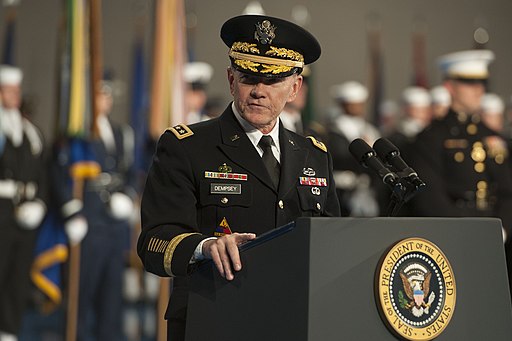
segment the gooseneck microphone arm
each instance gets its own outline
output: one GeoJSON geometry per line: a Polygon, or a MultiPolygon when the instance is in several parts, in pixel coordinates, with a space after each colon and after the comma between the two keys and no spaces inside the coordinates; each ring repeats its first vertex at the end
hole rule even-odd
{"type": "Polygon", "coordinates": [[[371,169],[377,173],[384,183],[393,188],[397,183],[399,179],[398,175],[393,172],[386,167],[382,162],[377,155],[376,151],[371,148],[364,140],[360,139],[354,139],[349,146],[349,150],[359,163],[365,167],[371,169]]]}
{"type": "Polygon", "coordinates": [[[400,178],[404,188],[404,192],[400,201],[396,202],[394,207],[388,209],[388,214],[392,216],[396,215],[403,204],[412,199],[415,195],[426,187],[426,184],[420,179],[418,175],[403,159],[400,155],[399,149],[391,142],[387,139],[381,138],[374,143],[374,148],[381,159],[395,171],[396,171],[400,178]]]}
{"type": "Polygon", "coordinates": [[[408,178],[411,183],[419,190],[427,185],[421,180],[416,172],[405,162],[401,156],[398,148],[389,140],[384,138],[380,138],[375,142],[373,147],[381,158],[388,164],[392,166],[399,174],[401,178],[408,178]]]}
{"type": "Polygon", "coordinates": [[[426,186],[424,182],[419,178],[417,173],[401,158],[398,148],[386,139],[380,139],[375,142],[374,149],[361,139],[355,139],[349,146],[349,150],[359,163],[365,167],[373,170],[392,191],[389,205],[387,211],[387,216],[396,216],[401,207],[413,197],[418,192],[426,186]]]}
{"type": "Polygon", "coordinates": [[[389,169],[379,158],[375,150],[368,145],[363,139],[354,139],[349,146],[349,150],[356,160],[364,167],[372,169],[391,190],[392,194],[391,195],[390,204],[388,208],[388,216],[394,215],[398,212],[397,205],[403,202],[404,198],[405,190],[400,180],[400,177],[394,172],[389,169]]]}

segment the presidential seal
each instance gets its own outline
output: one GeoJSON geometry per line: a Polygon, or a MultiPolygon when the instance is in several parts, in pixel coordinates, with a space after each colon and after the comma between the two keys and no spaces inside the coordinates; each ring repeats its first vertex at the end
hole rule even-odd
{"type": "Polygon", "coordinates": [[[448,325],[454,312],[456,297],[456,288],[454,275],[449,261],[440,249],[430,241],[419,238],[410,238],[401,241],[394,245],[384,257],[377,272],[376,283],[376,291],[379,308],[384,321],[393,332],[403,339],[410,340],[431,340],[439,336],[448,325]]]}

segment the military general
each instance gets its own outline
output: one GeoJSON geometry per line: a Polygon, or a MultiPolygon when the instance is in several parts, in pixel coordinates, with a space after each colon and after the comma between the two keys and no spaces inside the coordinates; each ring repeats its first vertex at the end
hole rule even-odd
{"type": "Polygon", "coordinates": [[[242,266],[237,246],[263,233],[292,221],[299,217],[338,216],[340,211],[332,175],[332,161],[325,145],[311,137],[305,138],[285,129],[280,121],[279,116],[286,103],[294,99],[302,84],[301,72],[304,66],[318,59],[321,52],[319,44],[311,34],[299,26],[278,18],[255,15],[245,15],[229,19],[221,28],[221,38],[229,49],[230,66],[226,72],[233,100],[219,118],[189,126],[180,124],[170,128],[161,136],[146,183],[141,206],[142,230],[138,243],[138,252],[147,271],[163,276],[174,276],[172,296],[166,315],[169,340],[184,340],[188,290],[188,276],[196,264],[203,259],[212,259],[220,275],[231,281],[242,266]]]}

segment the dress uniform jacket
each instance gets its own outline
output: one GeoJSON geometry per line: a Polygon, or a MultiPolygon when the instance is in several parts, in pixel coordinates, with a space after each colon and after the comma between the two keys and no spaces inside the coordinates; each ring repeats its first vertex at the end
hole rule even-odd
{"type": "Polygon", "coordinates": [[[220,117],[190,126],[179,125],[168,130],[161,136],[147,180],[141,206],[142,230],[138,243],[138,252],[147,271],[163,276],[175,276],[173,293],[166,317],[185,318],[187,293],[187,275],[191,269],[189,263],[198,243],[205,238],[233,232],[252,232],[258,235],[294,220],[299,217],[339,216],[339,206],[333,181],[331,158],[324,145],[313,139],[307,139],[287,130],[280,126],[281,170],[279,190],[275,191],[262,159],[237,120],[230,105],[220,117]]]}
{"type": "Polygon", "coordinates": [[[37,230],[31,230],[23,229],[17,222],[15,212],[16,208],[25,201],[40,200],[47,203],[46,172],[46,165],[44,159],[42,147],[42,139],[37,129],[27,120],[23,119],[23,140],[19,146],[15,146],[9,138],[5,138],[2,150],[0,152],[0,186],[5,186],[6,182],[15,182],[17,187],[16,193],[13,195],[6,193],[4,188],[0,190],[0,216],[2,220],[0,228],[0,331],[17,334],[21,325],[23,315],[30,289],[29,271],[33,258],[37,230]]]}
{"type": "Polygon", "coordinates": [[[425,191],[418,194],[412,202],[413,214],[420,216],[470,217],[479,216],[498,217],[502,219],[503,225],[509,232],[512,225],[512,177],[511,168],[508,159],[508,150],[502,139],[496,133],[485,126],[478,120],[479,116],[470,116],[450,110],[445,118],[439,121],[435,121],[417,137],[409,155],[412,166],[427,184],[425,191]]]}

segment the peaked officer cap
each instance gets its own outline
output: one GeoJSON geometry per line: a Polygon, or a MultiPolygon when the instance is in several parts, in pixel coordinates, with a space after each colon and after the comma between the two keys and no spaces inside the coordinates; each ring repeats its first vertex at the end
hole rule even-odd
{"type": "Polygon", "coordinates": [[[294,73],[300,73],[306,64],[310,64],[318,59],[321,53],[320,45],[313,35],[298,25],[282,19],[263,15],[242,15],[227,20],[221,28],[221,37],[225,44],[230,48],[229,55],[233,67],[242,72],[269,78],[286,77],[294,73]]]}

